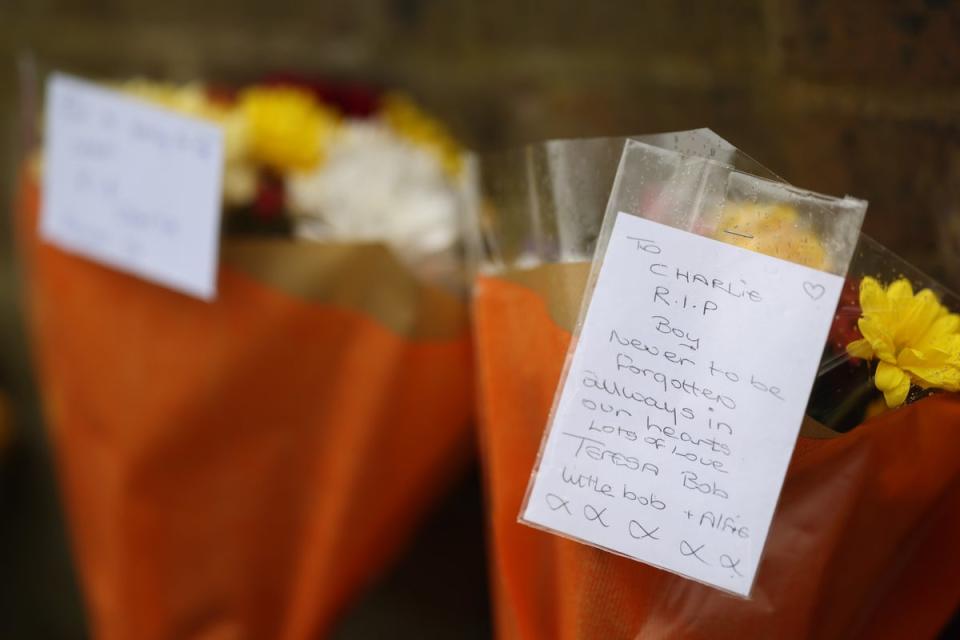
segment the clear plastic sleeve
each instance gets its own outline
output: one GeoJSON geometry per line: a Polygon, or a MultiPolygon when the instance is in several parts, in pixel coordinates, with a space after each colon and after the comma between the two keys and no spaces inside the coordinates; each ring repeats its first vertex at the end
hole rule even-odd
{"type": "MultiPolygon", "coordinates": [[[[480,396],[480,434],[491,524],[491,557],[498,636],[506,638],[589,637],[712,638],[773,637],[796,638],[899,637],[905,633],[935,635],[960,602],[960,587],[953,578],[960,565],[949,542],[960,535],[957,457],[960,453],[960,437],[952,426],[960,417],[960,403],[953,394],[943,392],[869,420],[843,434],[812,419],[805,422],[790,465],[751,599],[743,600],[665,572],[519,524],[517,519],[576,323],[607,198],[613,185],[619,141],[556,141],[504,156],[486,158],[482,168],[488,201],[473,229],[475,254],[479,259],[473,306],[480,396]],[[573,178],[586,183],[581,189],[556,187],[562,163],[592,168],[573,178]],[[552,214],[575,210],[579,231],[560,233],[552,214]]],[[[866,273],[885,279],[908,271],[861,241],[858,249],[846,237],[842,244],[822,243],[833,272],[842,274],[850,257],[849,278],[866,273]]],[[[821,238],[837,221],[815,218],[819,200],[798,199],[802,230],[821,238]]],[[[768,178],[776,177],[735,150],[720,163],[768,178]]],[[[773,193],[795,193],[788,186],[772,183],[773,193]]],[[[716,229],[710,224],[693,229],[710,236],[716,229]]],[[[701,216],[687,224],[717,219],[701,216]]]]}

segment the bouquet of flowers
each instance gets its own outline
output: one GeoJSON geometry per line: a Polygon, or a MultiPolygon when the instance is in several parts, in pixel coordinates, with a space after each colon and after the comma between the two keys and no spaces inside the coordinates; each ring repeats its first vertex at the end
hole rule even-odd
{"type": "Polygon", "coordinates": [[[95,638],[246,637],[313,638],[329,630],[337,615],[399,552],[426,510],[467,460],[470,445],[471,353],[462,279],[460,228],[468,179],[463,153],[443,127],[401,94],[272,78],[256,85],[232,89],[203,84],[175,85],[136,81],[115,84],[120,91],[220,126],[225,139],[224,218],[218,298],[203,303],[73,256],[39,241],[36,232],[43,156],[39,148],[23,174],[19,209],[32,329],[43,397],[77,564],[95,638]]]}
{"type": "MultiPolygon", "coordinates": [[[[517,520],[576,322],[602,220],[628,139],[549,141],[514,152],[483,158],[482,177],[488,200],[472,225],[474,267],[477,272],[473,308],[478,369],[480,436],[490,518],[492,577],[498,637],[508,638],[809,638],[892,638],[935,635],[960,603],[960,557],[953,548],[960,534],[960,399],[957,395],[958,299],[865,237],[854,247],[826,223],[777,198],[725,198],[723,203],[699,202],[698,215],[679,221],[691,231],[822,270],[847,273],[849,282],[838,311],[766,544],[751,599],[741,599],[635,561],[518,524],[517,520]]],[[[640,138],[641,142],[689,157],[708,157],[757,176],[772,177],[768,171],[707,131],[640,138]]],[[[632,196],[635,209],[677,225],[677,211],[689,211],[639,189],[632,196]]],[[[684,179],[682,172],[658,179],[654,167],[646,167],[637,184],[684,179]]],[[[710,188],[698,192],[709,201],[710,188]]]]}

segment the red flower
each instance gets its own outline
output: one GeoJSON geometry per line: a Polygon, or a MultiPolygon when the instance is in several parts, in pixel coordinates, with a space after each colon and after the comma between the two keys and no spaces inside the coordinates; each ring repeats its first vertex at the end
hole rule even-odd
{"type": "Polygon", "coordinates": [[[845,282],[840,297],[839,302],[829,334],[828,341],[832,348],[839,353],[845,353],[847,344],[862,337],[857,325],[862,312],[859,302],[859,281],[848,278],[845,282]]]}
{"type": "Polygon", "coordinates": [[[317,100],[336,109],[343,115],[348,117],[365,118],[374,115],[379,109],[381,92],[373,87],[359,83],[335,82],[324,81],[295,74],[285,73],[277,73],[269,75],[263,79],[261,84],[268,86],[286,86],[299,88],[311,92],[317,100]]]}
{"type": "Polygon", "coordinates": [[[226,85],[218,84],[208,84],[205,88],[207,97],[210,101],[221,106],[228,107],[232,105],[236,100],[237,90],[226,85]]]}
{"type": "Polygon", "coordinates": [[[264,220],[271,220],[283,215],[285,203],[285,192],[283,180],[274,173],[265,171],[259,176],[257,192],[253,204],[253,214],[264,220]]]}

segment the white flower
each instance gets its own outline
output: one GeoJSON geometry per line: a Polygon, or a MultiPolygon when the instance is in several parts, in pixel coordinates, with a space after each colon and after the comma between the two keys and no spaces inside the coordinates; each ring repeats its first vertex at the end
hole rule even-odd
{"type": "Polygon", "coordinates": [[[287,179],[287,204],[295,217],[296,234],[300,237],[323,241],[385,242],[406,262],[417,263],[434,254],[450,250],[457,242],[459,194],[434,154],[403,139],[381,124],[374,121],[346,122],[328,145],[325,161],[312,172],[292,174],[287,179]]]}

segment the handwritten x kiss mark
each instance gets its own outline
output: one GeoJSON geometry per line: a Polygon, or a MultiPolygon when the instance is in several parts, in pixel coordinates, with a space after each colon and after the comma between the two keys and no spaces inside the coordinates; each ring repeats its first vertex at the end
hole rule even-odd
{"type": "Polygon", "coordinates": [[[545,497],[546,502],[551,511],[557,511],[561,509],[565,510],[568,514],[572,515],[569,506],[569,500],[552,493],[548,493],[545,497]]]}

